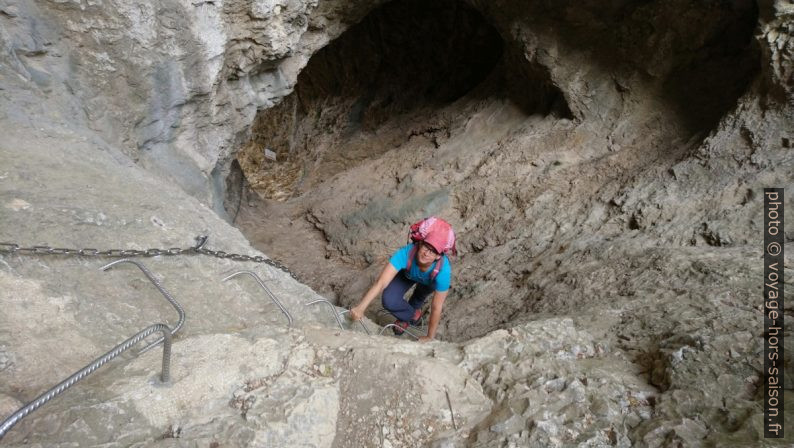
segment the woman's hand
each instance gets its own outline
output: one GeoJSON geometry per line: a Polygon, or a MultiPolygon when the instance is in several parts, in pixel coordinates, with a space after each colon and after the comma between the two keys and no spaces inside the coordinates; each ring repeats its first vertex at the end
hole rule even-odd
{"type": "Polygon", "coordinates": [[[351,320],[356,321],[360,320],[363,317],[364,311],[359,308],[360,305],[350,309],[350,313],[349,313],[351,320]]]}
{"type": "Polygon", "coordinates": [[[397,274],[398,271],[388,262],[387,262],[377,281],[373,284],[358,304],[349,311],[350,318],[354,321],[360,320],[364,315],[364,313],[374,298],[384,290],[397,274]]]}

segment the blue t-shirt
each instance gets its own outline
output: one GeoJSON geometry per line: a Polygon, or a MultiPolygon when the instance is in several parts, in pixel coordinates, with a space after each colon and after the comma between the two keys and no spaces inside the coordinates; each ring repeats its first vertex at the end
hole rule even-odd
{"type": "MultiPolygon", "coordinates": [[[[406,277],[411,280],[433,288],[439,292],[444,292],[449,289],[451,280],[451,265],[447,256],[443,256],[438,261],[434,262],[426,272],[421,271],[416,260],[412,262],[410,272],[405,272],[406,277]],[[444,262],[433,282],[431,282],[430,278],[436,263],[444,262]]],[[[395,252],[389,260],[391,265],[396,269],[405,271],[413,244],[408,244],[395,252]]]]}

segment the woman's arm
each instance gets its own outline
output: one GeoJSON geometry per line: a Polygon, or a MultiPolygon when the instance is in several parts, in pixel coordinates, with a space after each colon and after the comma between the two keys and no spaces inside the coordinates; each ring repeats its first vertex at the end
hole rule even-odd
{"type": "Polygon", "coordinates": [[[350,316],[353,321],[358,320],[362,318],[367,308],[375,297],[381,293],[390,283],[394,278],[398,272],[391,264],[389,261],[384,268],[376,281],[362,298],[357,306],[350,309],[350,316]]]}
{"type": "Polygon", "coordinates": [[[444,302],[447,297],[449,290],[442,292],[435,291],[431,303],[431,310],[430,319],[427,336],[422,337],[418,340],[421,342],[426,342],[434,339],[438,325],[439,324],[444,302]]]}

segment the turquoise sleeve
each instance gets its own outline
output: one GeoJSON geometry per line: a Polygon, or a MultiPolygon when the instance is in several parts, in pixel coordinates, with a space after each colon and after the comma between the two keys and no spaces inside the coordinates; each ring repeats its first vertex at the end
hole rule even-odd
{"type": "Polygon", "coordinates": [[[412,243],[397,250],[392,256],[389,261],[392,266],[398,271],[405,269],[407,266],[410,251],[412,247],[412,243]]]}

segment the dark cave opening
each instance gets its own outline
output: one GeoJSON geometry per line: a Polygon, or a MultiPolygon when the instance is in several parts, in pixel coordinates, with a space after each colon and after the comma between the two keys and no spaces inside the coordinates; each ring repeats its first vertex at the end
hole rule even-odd
{"type": "Polygon", "coordinates": [[[760,51],[753,35],[757,26],[759,10],[756,1],[742,1],[713,4],[705,3],[702,8],[710,13],[691,37],[696,44],[683,45],[676,56],[670,73],[663,86],[666,101],[679,115],[691,132],[711,131],[725,115],[735,108],[738,100],[747,90],[752,80],[761,72],[760,51]]]}
{"type": "Polygon", "coordinates": [[[459,0],[442,0],[428,3],[420,0],[391,1],[376,9],[334,41],[314,55],[299,76],[295,92],[302,112],[317,111],[317,104],[345,98],[352,102],[347,113],[347,130],[352,131],[360,129],[371,130],[390,118],[413,110],[425,108],[437,109],[468,95],[507,97],[528,114],[552,114],[571,117],[562,94],[550,81],[547,72],[526,62],[519,50],[510,47],[497,30],[480,12],[459,0]]]}
{"type": "Polygon", "coordinates": [[[471,91],[493,71],[503,54],[503,41],[495,29],[474,9],[456,0],[446,0],[429,3],[415,0],[388,3],[377,9],[330,44],[316,53],[299,76],[296,92],[303,111],[316,110],[316,103],[344,97],[353,101],[347,116],[349,127],[361,126],[372,129],[389,117],[421,107],[439,107],[454,101],[471,91]]]}
{"type": "MultiPolygon", "coordinates": [[[[320,181],[399,145],[393,138],[363,143],[356,140],[362,136],[374,136],[386,123],[432,122],[430,115],[461,100],[505,99],[522,110],[527,116],[535,114],[572,117],[560,89],[550,83],[548,71],[523,61],[520,51],[509,48],[496,28],[487,22],[480,12],[458,0],[444,0],[428,3],[417,0],[389,2],[378,8],[313,55],[299,75],[294,91],[275,106],[259,112],[252,127],[252,140],[237,156],[247,179],[260,196],[281,201],[300,195],[320,181]],[[268,160],[263,155],[264,147],[273,152],[276,160],[268,160]]],[[[440,131],[431,124],[422,133],[440,131]]]]}
{"type": "MultiPolygon", "coordinates": [[[[552,69],[531,58],[514,36],[504,40],[504,22],[498,30],[479,11],[459,0],[444,0],[428,3],[416,0],[386,2],[313,55],[299,75],[293,92],[273,107],[259,112],[252,127],[252,140],[237,156],[248,181],[261,196],[282,201],[301,195],[320,181],[398,146],[394,139],[368,142],[354,141],[360,135],[375,135],[385,123],[416,120],[423,114],[431,134],[438,131],[429,116],[459,100],[506,98],[530,116],[536,114],[574,119],[566,97],[552,78],[552,69]],[[263,155],[264,147],[276,154],[276,160],[267,160],[263,155]]],[[[539,33],[548,33],[563,46],[587,51],[582,63],[615,74],[615,98],[593,97],[605,105],[625,95],[627,79],[639,79],[655,87],[643,94],[656,96],[662,106],[673,112],[687,133],[705,135],[731,109],[760,70],[760,54],[752,36],[758,19],[758,5],[754,2],[688,4],[688,10],[651,2],[621,2],[608,8],[584,1],[578,8],[589,12],[595,21],[580,23],[569,9],[531,7],[531,27],[539,33]]],[[[588,95],[589,91],[569,85],[564,87],[568,95],[588,95]]],[[[586,119],[580,102],[577,117],[586,119]]],[[[601,114],[597,107],[588,114],[601,114]]]]}

